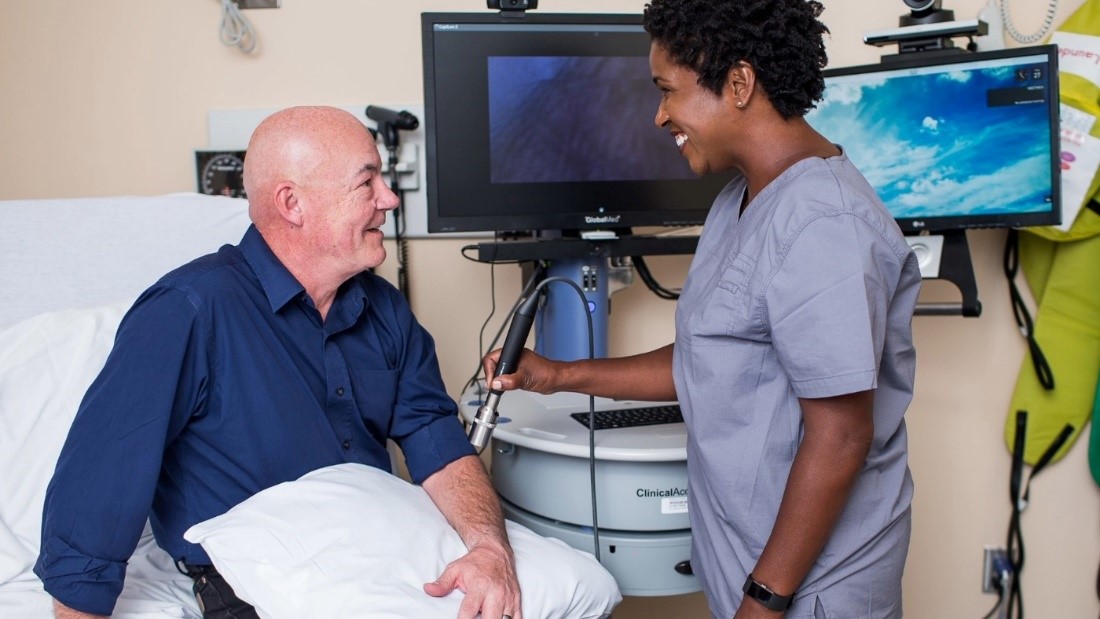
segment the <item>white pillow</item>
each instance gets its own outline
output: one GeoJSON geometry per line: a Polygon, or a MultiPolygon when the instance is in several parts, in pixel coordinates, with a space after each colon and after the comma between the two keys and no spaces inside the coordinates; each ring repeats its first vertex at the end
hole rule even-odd
{"type": "MultiPolygon", "coordinates": [[[[219,516],[191,527],[184,535],[187,540],[201,544],[238,596],[254,605],[262,618],[275,619],[350,617],[393,618],[456,617],[463,594],[457,590],[445,598],[434,598],[423,592],[423,584],[435,580],[448,563],[466,553],[465,546],[423,489],[386,472],[360,464],[343,464],[316,470],[299,479],[264,490],[219,516]]],[[[574,549],[559,540],[542,537],[509,520],[507,530],[516,559],[525,619],[572,619],[606,617],[622,599],[613,577],[589,554],[574,549]]]]}

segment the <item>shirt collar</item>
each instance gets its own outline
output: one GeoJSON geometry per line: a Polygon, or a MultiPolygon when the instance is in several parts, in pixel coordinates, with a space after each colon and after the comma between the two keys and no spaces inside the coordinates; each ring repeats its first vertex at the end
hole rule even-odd
{"type": "Polygon", "coordinates": [[[259,281],[273,312],[277,312],[291,300],[304,294],[304,288],[277,258],[254,225],[250,225],[239,245],[239,249],[259,281]]]}
{"type": "MultiPolygon", "coordinates": [[[[239,245],[240,250],[259,281],[273,312],[277,312],[296,297],[301,297],[303,301],[307,301],[305,289],[277,258],[254,225],[250,225],[239,245]]],[[[334,331],[341,330],[350,326],[366,307],[369,298],[359,278],[353,278],[340,287],[329,314],[328,322],[334,331]]]]}
{"type": "Polygon", "coordinates": [[[368,303],[369,298],[363,285],[358,277],[354,277],[339,288],[335,299],[326,319],[326,329],[334,333],[348,328],[354,324],[362,314],[368,303]]]}

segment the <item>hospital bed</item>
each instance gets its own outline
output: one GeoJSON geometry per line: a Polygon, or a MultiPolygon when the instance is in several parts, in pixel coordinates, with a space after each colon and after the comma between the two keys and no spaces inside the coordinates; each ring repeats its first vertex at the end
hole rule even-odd
{"type": "MultiPolygon", "coordinates": [[[[139,293],[175,267],[226,244],[238,242],[249,224],[245,200],[192,194],[175,194],[153,197],[119,197],[60,200],[0,201],[0,290],[5,298],[0,304],[0,617],[50,617],[52,600],[32,571],[39,549],[42,502],[55,462],[83,394],[104,363],[121,317],[139,293]]],[[[177,571],[170,557],[157,547],[147,526],[129,563],[126,582],[113,616],[136,619],[160,617],[202,617],[190,590],[191,580],[177,571]]],[[[539,582],[525,582],[522,566],[520,575],[526,615],[604,617],[621,599],[616,585],[598,564],[574,566],[572,556],[563,556],[565,570],[597,584],[574,584],[571,600],[555,600],[539,582]],[[547,602],[542,611],[527,612],[529,602],[547,602]]],[[[410,617],[408,607],[385,599],[390,591],[356,592],[343,597],[364,599],[391,609],[370,616],[410,617]]],[[[245,515],[221,528],[232,536],[221,541],[247,540],[247,547],[258,545],[245,515]]],[[[297,557],[298,563],[287,562],[284,577],[302,579],[315,557],[297,557]]],[[[517,532],[508,524],[518,558],[523,558],[527,532],[517,532]]],[[[288,506],[276,495],[255,509],[278,510],[288,506]]],[[[393,572],[393,557],[386,557],[378,573],[393,572]]],[[[320,616],[313,613],[268,613],[264,616],[320,616]]],[[[277,584],[279,576],[266,573],[258,581],[277,584]]],[[[293,536],[303,523],[287,521],[293,536]]],[[[249,570],[247,562],[232,565],[241,572],[249,570]]],[[[276,560],[264,555],[252,563],[276,560]]],[[[435,554],[434,548],[412,554],[435,554]]],[[[549,574],[556,570],[531,569],[549,574]]]]}
{"type": "MultiPolygon", "coordinates": [[[[228,243],[237,243],[249,223],[244,200],[180,193],[153,198],[125,197],[0,202],[0,290],[5,298],[0,304],[0,617],[50,617],[52,602],[31,570],[39,551],[41,511],[45,490],[69,426],[85,390],[105,360],[123,312],[140,292],[174,267],[228,243]]],[[[125,587],[115,611],[116,617],[200,617],[190,589],[190,579],[176,571],[170,558],[153,541],[148,526],[129,565],[125,587]]]]}

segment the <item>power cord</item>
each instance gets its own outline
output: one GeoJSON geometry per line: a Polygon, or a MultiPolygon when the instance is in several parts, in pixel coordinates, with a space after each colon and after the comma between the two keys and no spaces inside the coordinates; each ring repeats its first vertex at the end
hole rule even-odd
{"type": "Polygon", "coordinates": [[[406,225],[405,191],[400,187],[399,180],[398,165],[399,157],[396,147],[390,145],[389,152],[390,188],[398,198],[398,206],[395,210],[394,223],[394,239],[397,251],[397,277],[399,289],[411,306],[411,289],[408,277],[409,271],[409,252],[406,225]]]}
{"type": "Polygon", "coordinates": [[[241,13],[238,5],[235,0],[221,0],[221,20],[219,28],[219,35],[222,43],[229,46],[235,46],[248,55],[254,51],[256,44],[256,38],[254,30],[251,24],[241,13]]]}
{"type": "MultiPolygon", "coordinates": [[[[1006,602],[1013,577],[1012,564],[1006,555],[1002,554],[998,554],[993,558],[992,567],[992,575],[994,578],[990,585],[997,591],[998,597],[997,602],[989,612],[984,615],[982,619],[991,619],[998,614],[998,611],[1003,609],[1006,602]]],[[[1006,617],[1003,613],[999,616],[1006,617]]]]}
{"type": "Polygon", "coordinates": [[[675,300],[679,298],[681,292],[677,289],[669,289],[664,287],[659,283],[655,279],[642,256],[632,256],[631,261],[634,266],[637,273],[649,290],[660,298],[668,300],[675,300]]]}
{"type": "Polygon", "coordinates": [[[1047,448],[1034,463],[1025,481],[1024,476],[1028,411],[1018,410],[1015,417],[1015,428],[1009,484],[1011,511],[1006,548],[1007,560],[1010,564],[1012,577],[1008,585],[1006,610],[1004,617],[1011,619],[1023,619],[1024,615],[1021,580],[1025,561],[1024,541],[1021,521],[1022,513],[1028,505],[1030,497],[1030,482],[1047,466],[1073,433],[1074,427],[1067,423],[1047,448]]]}

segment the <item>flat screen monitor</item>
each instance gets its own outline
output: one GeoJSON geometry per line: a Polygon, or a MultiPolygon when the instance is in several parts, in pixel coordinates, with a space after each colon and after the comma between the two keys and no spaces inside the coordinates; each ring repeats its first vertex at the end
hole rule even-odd
{"type": "Polygon", "coordinates": [[[910,53],[879,64],[825,70],[826,86],[823,100],[806,117],[813,127],[844,150],[873,186],[905,232],[990,227],[1014,227],[1057,224],[1060,220],[1059,100],[1056,45],[1048,45],[986,52],[910,53]]]}
{"type": "Polygon", "coordinates": [[[429,232],[493,231],[576,231],[703,223],[711,202],[731,176],[695,177],[668,132],[654,125],[660,94],[653,84],[648,62],[649,36],[642,28],[640,15],[526,13],[518,16],[489,13],[422,13],[429,232]]]}

